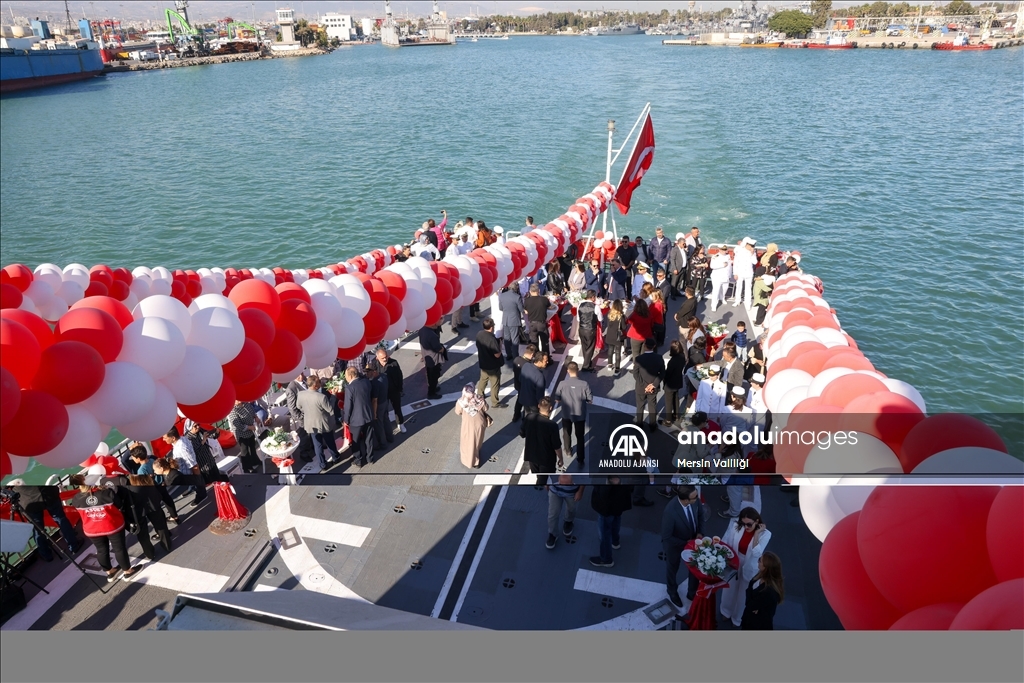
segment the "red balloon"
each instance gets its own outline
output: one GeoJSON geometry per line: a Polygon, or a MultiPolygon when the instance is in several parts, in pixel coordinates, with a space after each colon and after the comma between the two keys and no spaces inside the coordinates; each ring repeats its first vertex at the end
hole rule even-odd
{"type": "Polygon", "coordinates": [[[185,286],[186,293],[193,298],[200,296],[202,293],[202,287],[201,283],[197,280],[189,279],[185,286]]]}
{"type": "MultiPolygon", "coordinates": [[[[397,273],[391,271],[383,270],[376,274],[376,277],[386,286],[390,293],[403,302],[407,291],[407,284],[403,278],[397,273]]],[[[438,268],[435,271],[439,281],[446,278],[446,269],[438,268]]],[[[432,267],[438,262],[431,262],[432,267]]]]}
{"type": "Polygon", "coordinates": [[[173,281],[180,282],[183,286],[187,283],[188,279],[188,275],[184,271],[180,269],[176,269],[172,274],[173,281]]]}
{"type": "Polygon", "coordinates": [[[69,418],[64,405],[55,397],[45,392],[31,389],[24,389],[21,393],[20,405],[11,422],[18,428],[5,430],[3,436],[3,450],[11,454],[25,457],[41,455],[55,448],[64,438],[68,430],[69,418]]]}
{"type": "Polygon", "coordinates": [[[22,293],[13,285],[6,282],[0,285],[0,309],[16,309],[22,304],[24,297],[22,293]]]}
{"type": "Polygon", "coordinates": [[[264,311],[254,308],[238,310],[238,316],[245,330],[246,337],[253,340],[262,348],[264,352],[268,352],[274,341],[276,330],[273,320],[264,311]]]}
{"type": "Polygon", "coordinates": [[[769,375],[778,373],[785,369],[793,368],[798,357],[794,355],[788,355],[786,356],[777,358],[771,362],[769,368],[770,368],[769,375]]]}
{"type": "MultiPolygon", "coordinates": [[[[276,321],[281,312],[281,300],[277,291],[268,283],[261,280],[251,279],[240,283],[232,290],[229,298],[236,306],[239,311],[254,308],[261,310],[269,316],[271,320],[276,321]]],[[[294,365],[286,370],[292,369],[294,365]]]]}
{"type": "Polygon", "coordinates": [[[114,281],[118,281],[130,285],[134,278],[130,271],[122,266],[113,270],[112,274],[114,281]]]}
{"type": "Polygon", "coordinates": [[[114,362],[122,347],[123,341],[122,329],[114,317],[102,310],[91,308],[82,308],[71,310],[58,321],[55,330],[55,341],[82,341],[91,346],[99,352],[105,363],[114,362]]]}
{"type": "Polygon", "coordinates": [[[236,399],[242,401],[253,401],[262,397],[270,388],[272,384],[272,374],[269,367],[264,362],[261,370],[252,381],[245,383],[235,385],[236,395],[236,399]]]}
{"type": "Polygon", "coordinates": [[[39,367],[41,356],[40,346],[36,338],[29,329],[17,322],[5,318],[0,320],[0,366],[4,367],[13,375],[19,386],[25,387],[29,386],[39,367]]]}
{"type": "Polygon", "coordinates": [[[100,387],[105,376],[105,364],[99,353],[92,347],[82,341],[59,341],[42,352],[39,369],[32,382],[32,389],[44,391],[56,397],[61,403],[68,405],[81,402],[93,395],[100,387]]]}
{"type": "MultiPolygon", "coordinates": [[[[826,537],[819,556],[819,577],[824,594],[846,630],[887,630],[903,613],[889,602],[875,587],[864,566],[858,547],[858,528],[862,512],[858,511],[846,516],[835,525],[826,537]]],[[[920,523],[915,516],[914,521],[920,523]]]]}
{"type": "Polygon", "coordinates": [[[112,272],[107,266],[94,266],[90,271],[90,281],[101,283],[104,287],[109,288],[113,282],[112,272]]]}
{"type": "Polygon", "coordinates": [[[311,303],[311,298],[309,292],[299,285],[292,282],[284,282],[277,285],[275,289],[278,293],[282,303],[289,299],[298,299],[307,303],[311,303]]]}
{"type": "Polygon", "coordinates": [[[130,295],[130,289],[127,284],[116,279],[109,288],[109,296],[119,301],[123,301],[130,295]]]}
{"type": "Polygon", "coordinates": [[[888,391],[888,387],[878,379],[870,375],[848,374],[837,378],[828,384],[822,392],[820,398],[823,404],[845,407],[849,402],[858,396],[870,393],[883,392],[888,391]]]}
{"type": "Polygon", "coordinates": [[[908,398],[890,391],[883,391],[859,396],[850,401],[844,409],[839,425],[840,430],[867,433],[880,439],[895,453],[899,452],[903,441],[909,431],[926,418],[919,407],[908,398]]]}
{"type": "Polygon", "coordinates": [[[435,325],[440,320],[443,313],[439,302],[435,302],[434,305],[427,309],[426,326],[430,326],[435,325]]]}
{"type": "Polygon", "coordinates": [[[176,279],[171,282],[171,296],[180,300],[187,295],[186,283],[182,280],[176,279]]]}
{"type": "Polygon", "coordinates": [[[383,282],[368,275],[367,279],[363,281],[363,286],[369,294],[371,301],[386,306],[388,299],[389,293],[388,289],[383,282]]]}
{"type": "Polygon", "coordinates": [[[831,355],[827,349],[823,350],[814,350],[801,354],[795,358],[789,367],[802,370],[808,373],[813,377],[820,373],[825,362],[829,359],[831,355]]]}
{"type": "Polygon", "coordinates": [[[14,264],[3,267],[2,271],[2,283],[14,286],[18,291],[23,292],[28,288],[34,277],[32,271],[22,264],[14,264]]]}
{"type": "Polygon", "coordinates": [[[1014,485],[1002,486],[990,507],[986,527],[986,536],[988,544],[989,558],[998,581],[1003,582],[1024,577],[1024,514],[1024,487],[1014,485]]]}
{"type": "Polygon", "coordinates": [[[772,307],[772,315],[785,312],[789,312],[793,308],[794,304],[793,300],[787,300],[783,301],[773,302],[772,307]]]}
{"type": "Polygon", "coordinates": [[[294,370],[301,360],[303,351],[300,340],[292,331],[278,327],[274,339],[266,355],[267,363],[273,373],[285,373],[294,370]]]}
{"type": "Polygon", "coordinates": [[[865,569],[879,592],[904,613],[938,602],[967,602],[980,591],[995,584],[996,578],[988,559],[985,535],[978,530],[985,528],[990,507],[1000,488],[984,486],[912,487],[878,486],[871,492],[861,511],[857,532],[857,544],[865,569]],[[972,545],[965,557],[969,567],[953,559],[968,541],[972,545]]]}
{"type": "Polygon", "coordinates": [[[824,313],[818,313],[804,323],[814,330],[826,328],[839,330],[840,326],[831,315],[824,313]]]}
{"type": "Polygon", "coordinates": [[[1007,631],[1024,629],[1024,579],[1013,579],[998,584],[980,593],[968,602],[952,621],[948,630],[992,630],[1007,631]]]}
{"type": "Polygon", "coordinates": [[[1008,453],[1008,449],[995,431],[979,419],[963,414],[937,414],[926,418],[907,433],[897,454],[905,472],[909,472],[931,455],[949,449],[972,446],[990,449],[1008,453]]]}
{"type": "Polygon", "coordinates": [[[368,312],[364,317],[364,335],[365,343],[370,345],[376,344],[382,340],[390,326],[388,310],[385,306],[375,301],[372,301],[368,312]]]}
{"type": "Polygon", "coordinates": [[[391,326],[396,323],[397,323],[403,314],[403,305],[401,301],[397,296],[390,294],[386,306],[391,326]]]}
{"type": "Polygon", "coordinates": [[[816,434],[822,432],[835,433],[841,419],[842,408],[821,404],[819,397],[810,397],[802,401],[791,411],[786,430],[789,434],[786,439],[780,438],[774,447],[774,452],[778,473],[802,473],[808,455],[816,443],[808,433],[816,434]]]}
{"type": "Polygon", "coordinates": [[[839,352],[835,353],[823,364],[822,370],[837,367],[846,368],[857,371],[862,370],[874,371],[874,366],[863,354],[858,351],[844,347],[831,347],[846,349],[846,352],[839,352]]]}
{"type": "Polygon", "coordinates": [[[963,607],[963,603],[937,603],[909,612],[895,622],[888,630],[927,631],[943,631],[948,629],[952,621],[963,607]]]}
{"type": "Polygon", "coordinates": [[[233,407],[236,399],[236,389],[229,377],[225,375],[222,380],[222,384],[215,395],[204,403],[196,405],[179,405],[180,410],[188,418],[197,422],[213,423],[223,419],[229,414],[233,407]]]}
{"type": "Polygon", "coordinates": [[[300,341],[307,339],[313,332],[316,326],[317,320],[315,312],[311,304],[293,297],[282,302],[280,314],[277,320],[277,326],[282,329],[288,330],[295,334],[300,341]]]}
{"type": "Polygon", "coordinates": [[[340,348],[339,347],[337,357],[344,361],[349,361],[358,357],[365,349],[367,345],[365,339],[350,347],[344,348],[340,348]]]}
{"type": "Polygon", "coordinates": [[[224,371],[231,379],[237,388],[255,381],[261,376],[267,364],[263,350],[257,342],[247,337],[244,342],[242,348],[235,358],[222,366],[224,371]]]}
{"type": "Polygon", "coordinates": [[[452,288],[452,296],[453,300],[461,297],[462,292],[462,288],[461,281],[458,277],[452,277],[450,281],[452,288]]]}
{"type": "Polygon", "coordinates": [[[34,336],[39,344],[40,351],[44,350],[54,343],[54,334],[49,324],[36,314],[19,309],[5,309],[0,312],[0,319],[9,320],[19,323],[28,329],[34,336]]]}
{"type": "Polygon", "coordinates": [[[89,285],[85,290],[84,297],[109,296],[109,289],[107,285],[98,280],[91,280],[89,285]]]}
{"type": "MultiPolygon", "coordinates": [[[[794,361],[806,353],[817,351],[823,351],[828,348],[820,342],[814,341],[806,341],[797,344],[785,355],[788,357],[793,357],[794,361]]],[[[787,322],[789,319],[787,316],[787,322]]]]}
{"type": "Polygon", "coordinates": [[[798,324],[804,324],[813,317],[813,313],[810,311],[802,308],[798,309],[794,306],[782,322],[782,327],[784,330],[797,325],[798,324]]]}
{"type": "Polygon", "coordinates": [[[101,297],[97,296],[86,299],[82,299],[72,305],[69,310],[90,309],[94,309],[101,310],[113,316],[123,330],[135,320],[131,312],[122,302],[111,297],[101,297]]]}
{"type": "Polygon", "coordinates": [[[436,299],[443,302],[452,300],[454,291],[451,282],[448,278],[439,276],[435,288],[436,299]]]}
{"type": "MultiPolygon", "coordinates": [[[[350,273],[359,280],[365,287],[365,283],[373,277],[363,272],[354,272],[350,273]]],[[[365,266],[365,262],[360,256],[353,260],[360,265],[365,266]]]]}
{"type": "Polygon", "coordinates": [[[475,303],[482,301],[487,295],[485,288],[481,285],[476,291],[473,301],[475,303]]]}
{"type": "Polygon", "coordinates": [[[21,396],[21,390],[14,375],[6,367],[0,367],[0,427],[6,426],[13,418],[17,411],[20,404],[21,396]]]}

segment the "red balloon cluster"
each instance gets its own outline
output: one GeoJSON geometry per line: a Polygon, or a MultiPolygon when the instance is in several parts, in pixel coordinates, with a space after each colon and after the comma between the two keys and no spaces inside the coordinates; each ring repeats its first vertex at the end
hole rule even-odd
{"type": "Polygon", "coordinates": [[[819,572],[824,593],[846,630],[908,629],[921,630],[1004,630],[1024,628],[1024,515],[1024,489],[1018,486],[882,487],[871,492],[862,510],[843,518],[826,537],[819,559],[819,572]]]}

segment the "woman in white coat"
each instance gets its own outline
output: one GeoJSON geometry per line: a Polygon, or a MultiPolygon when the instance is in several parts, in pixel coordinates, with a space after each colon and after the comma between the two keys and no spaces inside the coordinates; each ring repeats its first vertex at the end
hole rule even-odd
{"type": "Polygon", "coordinates": [[[736,627],[740,626],[745,606],[746,588],[750,582],[758,573],[758,559],[764,554],[771,537],[771,532],[767,530],[757,509],[753,507],[743,507],[737,519],[731,520],[722,540],[739,554],[738,574],[722,592],[720,611],[725,618],[730,619],[736,627]]]}

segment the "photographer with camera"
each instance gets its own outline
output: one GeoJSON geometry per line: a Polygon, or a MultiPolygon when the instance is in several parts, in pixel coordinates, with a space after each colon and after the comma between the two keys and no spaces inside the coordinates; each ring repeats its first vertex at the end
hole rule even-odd
{"type": "Polygon", "coordinates": [[[45,562],[53,561],[53,553],[50,543],[54,542],[44,531],[44,513],[48,512],[57,524],[67,544],[71,555],[76,555],[82,549],[82,543],[64,512],[58,486],[32,486],[21,484],[11,486],[5,492],[12,502],[12,506],[16,511],[20,505],[20,511],[34,525],[34,539],[40,556],[45,562]]]}

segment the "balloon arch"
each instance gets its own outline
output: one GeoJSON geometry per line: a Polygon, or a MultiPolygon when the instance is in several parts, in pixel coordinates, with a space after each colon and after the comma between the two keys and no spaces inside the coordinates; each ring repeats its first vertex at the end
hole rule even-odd
{"type": "MultiPolygon", "coordinates": [[[[548,225],[507,242],[432,262],[416,257],[393,263],[397,245],[316,269],[202,268],[195,270],[40,264],[34,271],[20,264],[3,267],[0,289],[0,385],[0,475],[23,471],[29,456],[57,470],[85,461],[113,426],[130,439],[156,440],[174,424],[178,411],[201,423],[224,419],[236,400],[257,400],[277,381],[289,381],[304,367],[327,367],[337,358],[351,360],[379,342],[434,323],[457,307],[480,301],[507,284],[533,274],[584,236],[612,199],[614,187],[603,182],[548,225]]],[[[768,307],[764,401],[787,431],[858,431],[858,444],[776,444],[778,472],[828,474],[835,478],[801,481],[801,509],[808,528],[823,542],[819,572],[827,598],[847,629],[1024,627],[1024,528],[1024,492],[1019,486],[925,487],[845,486],[841,475],[968,472],[984,462],[986,472],[1013,471],[1020,466],[994,431],[975,418],[954,414],[926,415],[925,401],[913,386],[878,372],[843,328],[824,298],[820,279],[792,272],[778,279],[768,307]],[[970,579],[949,555],[969,543],[970,579]],[[929,510],[928,525],[920,523],[922,510],[929,510]]],[[[615,248],[597,233],[594,249],[615,248]]]]}

